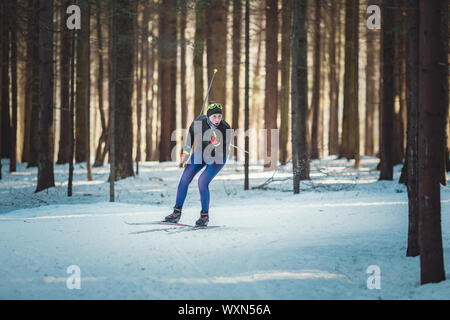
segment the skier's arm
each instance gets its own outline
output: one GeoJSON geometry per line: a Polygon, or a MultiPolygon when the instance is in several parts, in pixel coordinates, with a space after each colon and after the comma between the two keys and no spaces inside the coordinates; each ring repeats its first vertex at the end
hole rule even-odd
{"type": "Polygon", "coordinates": [[[182,150],[180,157],[180,167],[184,167],[184,164],[187,160],[190,154],[192,148],[194,135],[193,132],[193,122],[189,128],[182,150]]]}

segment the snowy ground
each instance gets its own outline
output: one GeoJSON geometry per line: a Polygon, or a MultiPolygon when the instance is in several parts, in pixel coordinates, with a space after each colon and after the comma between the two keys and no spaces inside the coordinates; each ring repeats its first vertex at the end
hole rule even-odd
{"type": "MultiPolygon", "coordinates": [[[[419,258],[405,258],[407,238],[407,198],[406,187],[397,183],[401,167],[395,167],[395,181],[377,181],[376,158],[363,158],[361,171],[352,170],[353,161],[326,159],[312,162],[312,181],[301,182],[301,194],[292,195],[291,165],[280,167],[274,175],[274,181],[262,189],[243,190],[243,165],[230,162],[211,184],[210,225],[225,226],[216,229],[181,232],[170,226],[142,224],[130,225],[123,222],[142,223],[159,220],[170,213],[174,202],[177,183],[182,171],[173,162],[161,163],[152,162],[140,163],[140,175],[116,183],[116,203],[109,203],[108,167],[93,168],[93,181],[87,182],[84,164],[75,166],[74,197],[66,197],[68,165],[55,165],[56,188],[35,194],[37,168],[27,169],[19,163],[17,173],[8,173],[8,162],[3,160],[3,178],[0,182],[0,299],[450,299],[450,280],[420,287],[419,258]],[[381,272],[381,288],[369,290],[367,267],[376,265],[381,272]],[[81,289],[68,289],[67,279],[73,277],[67,270],[72,264],[80,268],[81,289]]],[[[450,187],[441,187],[442,222],[445,268],[450,279],[450,187]]],[[[197,219],[200,210],[197,177],[191,185],[185,205],[181,222],[192,224],[197,219]]],[[[253,164],[250,173],[250,187],[259,186],[272,176],[274,172],[263,172],[261,165],[253,164]]]]}

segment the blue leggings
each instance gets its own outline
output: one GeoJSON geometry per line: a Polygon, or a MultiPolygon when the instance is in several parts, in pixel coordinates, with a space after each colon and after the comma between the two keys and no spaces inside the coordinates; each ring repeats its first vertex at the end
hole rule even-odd
{"type": "Polygon", "coordinates": [[[200,193],[201,202],[201,206],[203,211],[208,211],[209,209],[210,196],[209,189],[209,184],[212,180],[223,167],[225,163],[226,159],[224,159],[223,164],[215,164],[217,163],[206,164],[203,159],[201,164],[195,164],[194,159],[193,153],[190,158],[187,162],[178,186],[177,194],[176,199],[176,207],[182,207],[186,197],[189,185],[193,179],[196,174],[206,165],[206,168],[200,176],[198,180],[198,185],[200,193]]]}

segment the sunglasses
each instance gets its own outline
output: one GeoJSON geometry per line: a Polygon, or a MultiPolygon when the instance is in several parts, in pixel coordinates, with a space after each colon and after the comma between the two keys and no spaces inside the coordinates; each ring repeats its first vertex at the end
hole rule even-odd
{"type": "Polygon", "coordinates": [[[210,104],[207,108],[207,110],[212,110],[210,109],[218,108],[222,110],[223,108],[221,104],[213,103],[215,104],[210,104]]]}

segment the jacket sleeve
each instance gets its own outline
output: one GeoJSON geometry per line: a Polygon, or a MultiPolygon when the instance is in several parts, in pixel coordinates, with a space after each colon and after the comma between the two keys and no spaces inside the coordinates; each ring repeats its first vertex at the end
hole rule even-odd
{"type": "Polygon", "coordinates": [[[184,141],[182,152],[189,153],[194,143],[194,122],[197,121],[202,121],[201,116],[196,117],[189,127],[186,137],[186,138],[184,141]]]}

